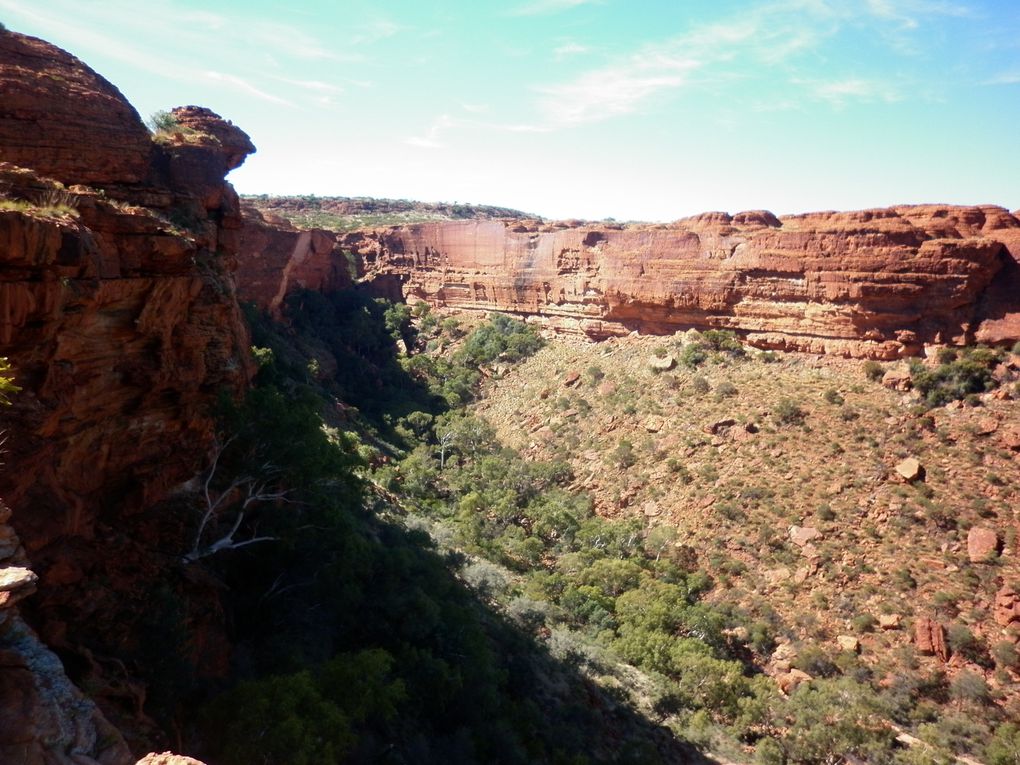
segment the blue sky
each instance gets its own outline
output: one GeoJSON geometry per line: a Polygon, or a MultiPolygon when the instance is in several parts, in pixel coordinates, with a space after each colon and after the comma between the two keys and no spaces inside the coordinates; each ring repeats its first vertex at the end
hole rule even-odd
{"type": "Polygon", "coordinates": [[[11,29],[43,37],[73,52],[117,85],[142,115],[191,102],[210,107],[248,131],[260,150],[230,177],[240,192],[361,195],[500,204],[552,217],[669,220],[706,210],[768,209],[781,213],[927,202],[1020,204],[1020,2],[1014,0],[512,0],[502,3],[467,0],[343,0],[339,2],[200,0],[0,0],[0,20],[11,29]]]}

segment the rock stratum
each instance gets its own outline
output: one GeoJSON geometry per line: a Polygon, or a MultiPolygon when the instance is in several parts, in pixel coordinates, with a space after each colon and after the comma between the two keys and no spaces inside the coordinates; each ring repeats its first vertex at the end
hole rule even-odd
{"type": "MultiPolygon", "coordinates": [[[[926,343],[1020,339],[1020,220],[1001,208],[926,206],[777,218],[767,213],[709,214],[663,226],[476,220],[421,224],[340,234],[301,230],[242,206],[224,176],[255,149],[247,135],[206,108],[184,106],[172,112],[178,127],[154,138],[116,88],[71,55],[40,40],[0,30],[0,356],[10,358],[20,390],[0,423],[7,436],[0,482],[0,610],[0,761],[45,765],[127,765],[152,744],[168,744],[146,716],[146,687],[119,656],[145,656],[148,605],[154,598],[186,592],[190,660],[205,678],[224,672],[230,649],[215,583],[181,571],[189,516],[162,510],[207,467],[214,432],[213,403],[220,394],[241,394],[253,373],[239,300],[250,300],[279,318],[287,295],[298,289],[328,291],[352,287],[355,274],[377,290],[465,309],[508,311],[535,317],[555,328],[602,338],[631,331],[664,333],[691,327],[730,327],[762,347],[888,358],[918,353],[926,343]]],[[[1016,598],[1004,590],[997,613],[1011,620],[1016,598]]]]}
{"type": "MultiPolygon", "coordinates": [[[[153,727],[144,714],[145,688],[110,651],[139,650],[146,602],[178,563],[180,521],[152,511],[204,468],[214,432],[212,404],[221,392],[240,394],[250,378],[249,343],[232,280],[243,226],[237,195],[223,177],[255,149],[244,133],[206,108],[184,107],[174,111],[178,130],[154,138],[118,90],[68,53],[34,38],[0,30],[0,355],[9,358],[21,391],[2,413],[6,442],[0,492],[13,511],[0,513],[0,761],[43,765],[135,762],[128,745],[153,727]],[[74,684],[89,684],[89,699],[74,684]]],[[[199,598],[208,613],[186,615],[198,630],[195,660],[212,673],[225,661],[214,598],[199,598]]]]}
{"type": "Polygon", "coordinates": [[[474,221],[418,224],[346,234],[341,243],[362,258],[369,278],[400,282],[406,296],[460,309],[507,311],[537,317],[554,329],[583,333],[596,339],[633,332],[664,334],[687,328],[725,328],[735,330],[757,347],[888,359],[919,354],[925,344],[974,342],[1007,343],[1020,339],[1020,220],[1002,207],[925,205],[849,212],[824,212],[778,218],[769,212],[709,213],[663,225],[546,224],[534,221],[474,221]]]}

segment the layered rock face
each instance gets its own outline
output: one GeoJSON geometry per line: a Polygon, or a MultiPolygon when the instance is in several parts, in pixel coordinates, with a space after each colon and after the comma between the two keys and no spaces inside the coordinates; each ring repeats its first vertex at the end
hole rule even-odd
{"type": "Polygon", "coordinates": [[[501,310],[541,317],[550,326],[599,338],[630,332],[669,333],[679,329],[716,327],[736,330],[759,347],[881,358],[918,354],[925,343],[974,341],[1005,342],[1020,338],[1020,306],[1017,258],[1020,254],[1020,219],[1001,208],[927,205],[845,213],[816,213],[779,219],[767,212],[711,213],[661,226],[629,226],[570,223],[551,225],[528,222],[478,221],[420,224],[346,235],[341,242],[363,259],[370,277],[401,279],[406,294],[442,306],[483,310],[501,310]]]}
{"type": "Polygon", "coordinates": [[[251,301],[277,319],[281,318],[284,297],[297,289],[306,289],[327,292],[350,287],[353,281],[350,266],[334,235],[324,230],[297,230],[282,218],[267,218],[253,207],[244,207],[244,226],[241,232],[240,248],[244,255],[235,274],[239,296],[242,300],[251,301]]]}
{"type": "MultiPolygon", "coordinates": [[[[213,433],[212,405],[221,391],[237,395],[250,379],[247,332],[238,307],[232,278],[242,228],[239,201],[223,175],[254,149],[244,133],[208,110],[188,106],[174,112],[181,131],[153,140],[134,111],[113,87],[70,55],[40,40],[0,31],[0,287],[0,356],[9,357],[21,392],[0,414],[7,439],[0,493],[13,510],[8,530],[19,535],[27,554],[18,560],[38,574],[38,592],[20,605],[33,626],[70,669],[72,679],[86,681],[103,710],[125,730],[146,731],[145,689],[123,664],[103,653],[112,645],[122,654],[144,649],[139,624],[147,618],[147,603],[161,587],[180,588],[178,537],[191,519],[152,509],[203,469],[213,433]]],[[[23,622],[13,614],[0,630],[0,760],[36,763],[133,763],[121,738],[92,719],[66,678],[67,693],[32,672],[61,662],[35,654],[23,622]]],[[[206,612],[186,614],[199,666],[213,672],[226,661],[216,596],[193,598],[206,612]]]]}

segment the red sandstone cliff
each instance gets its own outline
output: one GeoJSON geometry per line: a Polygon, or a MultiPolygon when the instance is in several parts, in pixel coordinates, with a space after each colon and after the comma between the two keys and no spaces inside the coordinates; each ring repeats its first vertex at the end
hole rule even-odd
{"type": "MultiPolygon", "coordinates": [[[[147,726],[141,708],[144,692],[122,664],[103,656],[106,645],[130,652],[150,594],[177,562],[172,540],[182,521],[152,512],[153,506],[203,469],[213,427],[210,407],[219,391],[239,392],[250,377],[247,334],[237,305],[232,277],[242,226],[238,198],[223,178],[254,149],[244,133],[206,109],[188,107],[174,111],[182,130],[154,142],[135,111],[112,86],[71,55],[39,40],[4,31],[0,36],[0,314],[0,355],[9,357],[22,390],[0,416],[8,437],[0,490],[14,514],[0,519],[0,540],[7,538],[18,566],[30,565],[38,576],[38,592],[22,605],[48,646],[57,651],[75,679],[88,681],[105,712],[140,730],[147,726]]],[[[62,677],[60,665],[11,610],[0,630],[0,762],[133,763],[123,740],[69,682],[43,678],[25,668],[46,665],[62,677]]],[[[196,661],[215,670],[225,651],[213,636],[196,644],[196,661]]],[[[187,615],[196,625],[217,623],[215,598],[209,598],[207,613],[187,615]]],[[[0,586],[0,606],[14,604],[0,586]]]]}
{"type": "Polygon", "coordinates": [[[538,316],[555,328],[582,332],[596,338],[629,332],[669,333],[678,329],[718,327],[733,328],[759,347],[887,358],[918,353],[924,343],[973,341],[1010,342],[1020,339],[1020,219],[1001,208],[926,205],[844,213],[816,213],[779,219],[767,212],[705,214],[666,225],[541,224],[536,222],[478,221],[420,224],[349,234],[340,240],[366,262],[369,278],[400,278],[405,293],[438,305],[481,310],[502,310],[538,316]]]}
{"type": "Polygon", "coordinates": [[[351,287],[352,283],[350,266],[334,235],[324,230],[298,230],[281,218],[267,218],[254,207],[244,206],[244,226],[241,232],[240,248],[245,256],[240,260],[236,274],[239,297],[243,300],[252,301],[275,317],[280,318],[284,297],[296,289],[307,289],[325,292],[351,287]]]}

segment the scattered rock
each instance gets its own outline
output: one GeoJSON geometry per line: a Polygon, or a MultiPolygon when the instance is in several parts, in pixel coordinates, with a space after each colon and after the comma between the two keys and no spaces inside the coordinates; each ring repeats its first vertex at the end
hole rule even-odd
{"type": "Polygon", "coordinates": [[[924,480],[925,470],[917,459],[913,457],[909,457],[899,462],[895,467],[896,474],[902,479],[907,482],[912,482],[924,480]]]}
{"type": "Polygon", "coordinates": [[[570,371],[564,378],[562,383],[564,387],[570,387],[575,386],[579,382],[581,377],[580,373],[575,371],[570,371]]]}
{"type": "Polygon", "coordinates": [[[649,500],[643,504],[642,509],[644,516],[651,517],[658,516],[661,512],[661,511],[657,503],[653,500],[649,500]]]}
{"type": "Polygon", "coordinates": [[[900,614],[880,614],[878,617],[878,624],[882,630],[892,630],[899,629],[901,625],[901,618],[900,614]]]}
{"type": "Polygon", "coordinates": [[[794,525],[789,528],[789,533],[791,541],[798,546],[803,547],[813,540],[822,538],[822,534],[817,528],[811,527],[802,527],[794,525]]]}
{"type": "Polygon", "coordinates": [[[0,568],[0,593],[12,592],[24,588],[30,587],[38,581],[37,575],[29,569],[20,567],[10,566],[12,567],[0,568]]]}
{"type": "Polygon", "coordinates": [[[859,652],[860,648],[859,638],[848,635],[840,635],[835,639],[841,651],[845,651],[855,653],[859,652]]]}
{"type": "Polygon", "coordinates": [[[652,415],[645,420],[644,425],[645,430],[651,433],[657,433],[661,431],[664,425],[664,421],[662,417],[654,415],[652,415]]]}
{"type": "Polygon", "coordinates": [[[917,651],[923,655],[936,656],[944,662],[949,661],[950,653],[946,643],[945,630],[943,626],[929,617],[920,617],[915,624],[915,633],[914,640],[917,651]]]}
{"type": "Polygon", "coordinates": [[[976,429],[976,433],[979,435],[989,435],[995,432],[999,426],[999,421],[993,417],[984,417],[977,422],[976,429]]]}
{"type": "Polygon", "coordinates": [[[711,435],[717,435],[721,432],[731,427],[737,423],[735,419],[728,418],[726,419],[720,420],[708,425],[703,428],[704,432],[711,435]]]}
{"type": "Polygon", "coordinates": [[[598,386],[597,391],[599,395],[604,397],[611,395],[616,392],[617,388],[616,384],[610,381],[604,381],[598,386]]]}
{"type": "Polygon", "coordinates": [[[1013,425],[1003,429],[1000,436],[1002,445],[1006,448],[1015,451],[1020,451],[1020,425],[1013,425]]]}
{"type": "Polygon", "coordinates": [[[967,539],[968,556],[971,562],[986,562],[998,556],[999,547],[999,538],[995,531],[986,527],[976,526],[970,529],[967,539]]]}
{"type": "Polygon", "coordinates": [[[789,671],[775,678],[780,689],[783,693],[788,695],[800,685],[804,682],[808,682],[813,679],[811,675],[798,669],[790,669],[789,671]]]}
{"type": "Polygon", "coordinates": [[[668,355],[661,357],[652,357],[649,362],[650,368],[656,371],[668,371],[673,369],[676,365],[676,358],[672,355],[668,355]]]}
{"type": "Polygon", "coordinates": [[[202,762],[185,756],[176,755],[170,752],[165,752],[160,754],[150,753],[137,762],[136,765],[204,765],[202,762]]]}
{"type": "Polygon", "coordinates": [[[904,391],[909,391],[912,387],[912,382],[909,370],[906,366],[899,366],[890,369],[884,374],[881,381],[882,385],[893,390],[904,391]]]}
{"type": "Polygon", "coordinates": [[[1020,597],[1014,588],[1005,584],[996,594],[994,602],[993,618],[998,625],[1005,627],[1015,623],[1020,623],[1020,597]]]}

